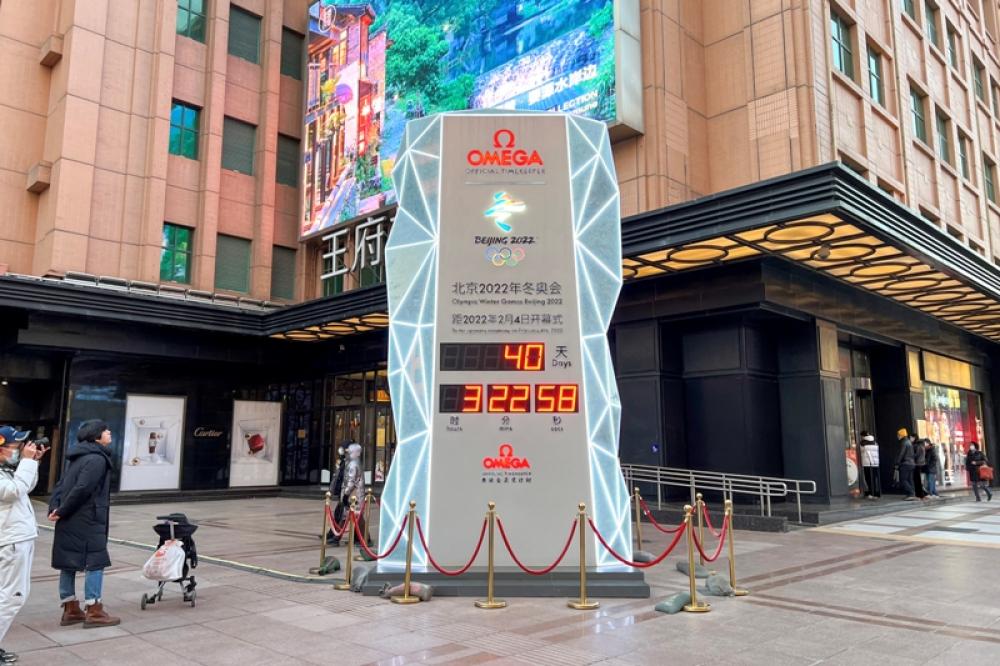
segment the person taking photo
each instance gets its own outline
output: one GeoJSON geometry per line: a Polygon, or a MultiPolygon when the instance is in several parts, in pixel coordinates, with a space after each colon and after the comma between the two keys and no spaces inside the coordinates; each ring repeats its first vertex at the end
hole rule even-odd
{"type": "MultiPolygon", "coordinates": [[[[0,427],[0,643],[1,645],[16,616],[27,600],[30,588],[30,574],[37,530],[34,512],[29,497],[38,480],[38,462],[48,449],[26,440],[30,433],[5,425],[0,427]]],[[[0,648],[0,664],[17,662],[17,655],[0,648]]]]}

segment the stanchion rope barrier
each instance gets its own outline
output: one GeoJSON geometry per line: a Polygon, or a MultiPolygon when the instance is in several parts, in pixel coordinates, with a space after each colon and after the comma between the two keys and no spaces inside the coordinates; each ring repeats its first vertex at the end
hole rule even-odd
{"type": "Polygon", "coordinates": [[[682,529],[682,524],[672,528],[667,528],[662,526],[656,521],[646,503],[645,500],[640,497],[640,503],[644,514],[653,526],[662,533],[672,534],[682,529]]]}
{"type": "Polygon", "coordinates": [[[477,543],[470,559],[464,566],[456,570],[451,570],[441,567],[434,559],[426,542],[419,516],[416,519],[416,525],[420,541],[432,566],[440,573],[447,576],[458,576],[463,574],[469,570],[478,556],[486,533],[488,519],[484,518],[480,534],[477,543]]]}
{"type": "Polygon", "coordinates": [[[377,554],[368,547],[365,537],[361,534],[359,524],[352,512],[349,520],[354,524],[355,533],[357,537],[357,542],[368,556],[373,560],[379,560],[384,558],[393,552],[398,544],[407,525],[409,516],[404,517],[399,529],[397,535],[387,550],[382,554],[377,554]]]}
{"type": "Polygon", "coordinates": [[[577,528],[577,520],[574,520],[566,542],[564,548],[553,563],[549,566],[542,569],[532,569],[523,564],[516,555],[511,545],[505,530],[501,519],[497,517],[496,522],[503,541],[508,552],[515,563],[521,570],[530,575],[538,576],[548,574],[558,566],[564,558],[571,544],[577,528]]]}
{"type": "Polygon", "coordinates": [[[660,563],[672,552],[679,542],[688,526],[682,522],[673,539],[664,552],[655,559],[648,562],[636,562],[626,559],[615,551],[606,541],[597,528],[592,518],[588,517],[588,523],[601,544],[606,548],[611,555],[624,564],[638,568],[648,568],[660,563]]]}
{"type": "Polygon", "coordinates": [[[713,562],[717,560],[721,554],[729,528],[729,518],[727,515],[724,519],[720,532],[720,540],[716,550],[713,556],[707,555],[703,549],[703,547],[698,538],[696,529],[693,536],[693,541],[698,551],[706,562],[713,562]]]}
{"type": "Polygon", "coordinates": [[[722,534],[722,529],[715,529],[712,523],[709,512],[707,508],[707,504],[703,503],[702,506],[702,511],[705,522],[707,527],[714,537],[720,538],[722,534]]]}
{"type": "Polygon", "coordinates": [[[336,538],[340,538],[344,533],[347,526],[347,521],[346,519],[343,525],[338,525],[335,520],[331,508],[326,505],[326,510],[331,530],[336,538]]]}

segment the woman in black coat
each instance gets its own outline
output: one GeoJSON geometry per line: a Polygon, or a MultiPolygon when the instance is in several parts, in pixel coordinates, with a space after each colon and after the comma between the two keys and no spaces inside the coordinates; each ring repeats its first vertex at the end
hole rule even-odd
{"type": "Polygon", "coordinates": [[[66,455],[68,465],[53,494],[49,504],[49,520],[56,522],[52,553],[52,567],[61,571],[59,589],[63,611],[61,626],[83,622],[85,628],[118,625],[121,619],[107,615],[101,602],[104,569],[111,565],[107,548],[112,460],[107,447],[111,442],[111,433],[104,421],[94,420],[82,423],[77,434],[78,443],[66,455]],[[85,601],[83,611],[75,597],[75,578],[78,571],[85,571],[85,601]]]}

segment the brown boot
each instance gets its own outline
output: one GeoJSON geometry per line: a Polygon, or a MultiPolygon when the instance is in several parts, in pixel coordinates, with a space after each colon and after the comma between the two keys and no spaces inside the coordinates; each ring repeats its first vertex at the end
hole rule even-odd
{"type": "Polygon", "coordinates": [[[71,600],[62,604],[63,612],[60,624],[62,626],[67,626],[84,622],[86,616],[84,612],[79,606],[79,602],[75,600],[71,600]]]}
{"type": "Polygon", "coordinates": [[[95,602],[86,608],[86,616],[84,622],[84,628],[91,628],[115,626],[120,624],[120,618],[111,616],[106,613],[101,602],[95,602]]]}

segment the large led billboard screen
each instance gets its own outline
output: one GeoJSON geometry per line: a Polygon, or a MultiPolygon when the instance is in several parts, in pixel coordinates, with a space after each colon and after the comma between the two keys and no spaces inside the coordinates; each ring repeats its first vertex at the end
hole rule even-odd
{"type": "Polygon", "coordinates": [[[642,107],[638,80],[624,86],[621,71],[639,77],[637,11],[622,12],[622,5],[638,5],[634,0],[458,0],[427,2],[420,0],[374,0],[366,3],[318,0],[310,5],[305,109],[302,238],[313,235],[396,202],[390,177],[407,121],[437,112],[480,108],[563,111],[641,130],[641,115],[627,109],[642,107]]]}

